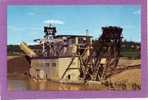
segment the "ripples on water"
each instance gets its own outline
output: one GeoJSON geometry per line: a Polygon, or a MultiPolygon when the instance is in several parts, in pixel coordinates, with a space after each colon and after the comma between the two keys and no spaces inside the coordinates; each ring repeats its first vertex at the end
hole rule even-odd
{"type": "Polygon", "coordinates": [[[26,80],[19,80],[9,79],[8,82],[8,87],[10,91],[13,90],[103,90],[104,87],[100,85],[94,85],[78,84],[64,84],[56,82],[48,81],[42,81],[26,80]]]}

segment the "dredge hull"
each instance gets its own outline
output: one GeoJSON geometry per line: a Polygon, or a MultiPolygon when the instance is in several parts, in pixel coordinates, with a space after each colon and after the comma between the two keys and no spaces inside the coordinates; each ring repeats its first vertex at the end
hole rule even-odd
{"type": "Polygon", "coordinates": [[[38,80],[50,80],[58,82],[67,83],[76,83],[83,82],[80,79],[80,63],[77,56],[73,61],[73,57],[42,57],[44,58],[40,57],[35,57],[31,59],[31,67],[29,71],[30,74],[32,78],[34,78],[38,80]],[[72,64],[71,62],[72,60],[72,64]]]}

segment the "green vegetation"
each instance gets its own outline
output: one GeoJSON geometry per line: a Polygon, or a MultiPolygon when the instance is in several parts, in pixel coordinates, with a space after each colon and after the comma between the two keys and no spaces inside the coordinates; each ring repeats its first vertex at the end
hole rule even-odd
{"type": "Polygon", "coordinates": [[[8,45],[7,48],[7,55],[10,56],[16,56],[24,53],[22,51],[19,46],[20,45],[8,45]]]}
{"type": "Polygon", "coordinates": [[[136,83],[130,83],[126,81],[123,81],[113,82],[110,80],[107,80],[101,84],[104,85],[107,89],[112,90],[140,90],[141,89],[141,85],[136,83]]]}
{"type": "Polygon", "coordinates": [[[120,57],[125,57],[129,58],[136,59],[140,58],[140,52],[138,51],[130,51],[126,50],[128,51],[121,51],[120,55],[122,56],[120,57]]]}
{"type": "Polygon", "coordinates": [[[139,59],[140,57],[140,43],[134,42],[130,41],[132,42],[127,42],[126,40],[122,42],[121,49],[120,53],[121,57],[125,57],[135,59],[139,59]]]}

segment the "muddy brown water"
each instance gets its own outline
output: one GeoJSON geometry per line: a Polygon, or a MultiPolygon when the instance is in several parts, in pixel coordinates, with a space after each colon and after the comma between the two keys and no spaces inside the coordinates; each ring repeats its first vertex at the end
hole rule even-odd
{"type": "Polygon", "coordinates": [[[62,90],[104,90],[104,87],[101,85],[96,85],[90,84],[92,85],[84,84],[68,84],[60,83],[47,80],[49,81],[37,81],[30,79],[8,79],[8,87],[9,91],[18,90],[40,90],[47,91],[62,90]]]}
{"type": "Polygon", "coordinates": [[[24,74],[29,68],[29,64],[26,60],[24,56],[20,56],[22,57],[14,57],[8,58],[8,88],[10,91],[17,90],[29,90],[33,91],[40,90],[44,91],[61,90],[103,90],[107,89],[105,87],[101,85],[97,85],[91,84],[92,85],[80,84],[64,84],[51,81],[36,81],[29,79],[25,77],[24,78],[24,74]]]}
{"type": "Polygon", "coordinates": [[[29,79],[28,78],[24,76],[24,74],[28,69],[29,71],[29,64],[26,60],[24,56],[19,56],[17,57],[8,57],[8,63],[7,61],[8,65],[8,88],[10,91],[17,90],[41,90],[45,91],[48,90],[46,91],[55,90],[104,90],[104,87],[101,85],[94,85],[78,84],[64,84],[56,82],[50,81],[36,81],[29,79]]]}

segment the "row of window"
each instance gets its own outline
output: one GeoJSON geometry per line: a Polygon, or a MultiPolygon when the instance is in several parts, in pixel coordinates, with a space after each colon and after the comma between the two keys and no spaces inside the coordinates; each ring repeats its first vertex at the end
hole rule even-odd
{"type": "Polygon", "coordinates": [[[52,67],[56,67],[56,63],[45,63],[45,66],[50,66],[51,64],[52,67]]]}
{"type": "MultiPolygon", "coordinates": [[[[45,63],[45,66],[50,66],[50,64],[51,64],[52,67],[56,67],[56,63],[50,63],[45,63]]],[[[72,65],[76,65],[76,62],[73,62],[72,65]]]]}
{"type": "MultiPolygon", "coordinates": [[[[50,66],[55,67],[57,66],[57,63],[53,62],[54,63],[50,63],[46,62],[48,63],[39,63],[41,64],[37,66],[48,66],[46,67],[50,66]]],[[[76,65],[76,62],[73,62],[72,65],[76,65]]]]}
{"type": "MultiPolygon", "coordinates": [[[[86,43],[87,39],[88,38],[78,38],[78,42],[79,44],[82,43],[82,44],[86,43]]],[[[70,39],[69,40],[70,44],[75,44],[76,43],[76,39],[74,38],[70,39]]],[[[90,42],[90,39],[87,40],[90,42]]]]}

